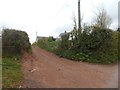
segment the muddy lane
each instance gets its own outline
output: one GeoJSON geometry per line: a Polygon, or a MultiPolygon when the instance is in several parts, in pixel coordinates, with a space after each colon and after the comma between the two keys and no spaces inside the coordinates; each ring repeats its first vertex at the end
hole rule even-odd
{"type": "Polygon", "coordinates": [[[85,63],[81,62],[77,62],[62,58],[59,57],[38,47],[37,46],[33,46],[32,48],[33,50],[33,54],[31,55],[27,53],[25,53],[24,52],[22,69],[24,77],[24,82],[22,86],[22,87],[35,88],[117,88],[118,86],[118,66],[117,64],[113,65],[100,65],[85,63]]]}

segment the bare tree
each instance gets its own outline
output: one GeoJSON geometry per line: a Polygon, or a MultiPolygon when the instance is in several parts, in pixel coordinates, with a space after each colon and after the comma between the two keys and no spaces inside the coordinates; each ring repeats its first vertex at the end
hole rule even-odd
{"type": "Polygon", "coordinates": [[[95,17],[93,18],[94,22],[94,25],[102,28],[109,28],[112,22],[112,18],[109,16],[104,8],[104,7],[96,9],[99,11],[96,13],[95,12],[95,17]]]}
{"type": "Polygon", "coordinates": [[[74,27],[77,31],[77,26],[76,17],[74,13],[73,14],[73,18],[72,16],[73,24],[74,27]]]}

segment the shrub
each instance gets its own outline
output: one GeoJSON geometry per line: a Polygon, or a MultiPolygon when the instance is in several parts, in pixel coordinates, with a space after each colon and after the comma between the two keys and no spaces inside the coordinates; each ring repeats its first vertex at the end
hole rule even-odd
{"type": "Polygon", "coordinates": [[[95,63],[101,63],[105,64],[114,63],[118,60],[118,47],[117,49],[118,45],[118,32],[113,31],[109,29],[105,29],[96,27],[92,27],[90,31],[90,28],[85,31],[85,30],[83,31],[78,39],[73,42],[75,42],[73,47],[71,46],[69,46],[73,48],[68,49],[64,48],[64,44],[66,44],[66,45],[70,43],[71,42],[67,39],[65,39],[66,37],[63,38],[61,42],[63,46],[62,46],[56,50],[56,54],[62,57],[68,58],[68,59],[84,61],[95,63]],[[67,40],[66,41],[66,42],[63,41],[67,40]]]}
{"type": "Polygon", "coordinates": [[[58,47],[58,45],[59,41],[54,41],[56,40],[52,37],[47,37],[49,38],[44,38],[40,40],[38,40],[37,45],[42,48],[48,51],[54,52],[58,47]]]}
{"type": "Polygon", "coordinates": [[[2,42],[3,56],[8,55],[14,54],[13,55],[17,54],[21,54],[23,50],[29,51],[31,48],[31,47],[27,33],[23,31],[19,31],[14,29],[4,29],[2,35],[2,42]]]}

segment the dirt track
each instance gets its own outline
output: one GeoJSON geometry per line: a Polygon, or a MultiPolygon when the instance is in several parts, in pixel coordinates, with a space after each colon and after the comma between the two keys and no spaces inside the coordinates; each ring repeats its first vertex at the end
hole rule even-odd
{"type": "Polygon", "coordinates": [[[77,62],[66,59],[61,58],[40,48],[36,46],[34,46],[32,47],[33,51],[33,53],[34,54],[30,55],[27,53],[24,54],[23,61],[23,66],[22,68],[24,76],[24,83],[22,86],[22,87],[35,88],[117,88],[118,86],[118,65],[98,65],[85,63],[81,62],[77,62]]]}

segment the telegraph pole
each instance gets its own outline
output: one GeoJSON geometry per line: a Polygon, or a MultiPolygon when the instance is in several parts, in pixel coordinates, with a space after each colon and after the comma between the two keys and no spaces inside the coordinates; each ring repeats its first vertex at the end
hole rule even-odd
{"type": "Polygon", "coordinates": [[[118,3],[118,30],[120,33],[120,0],[118,3]]]}
{"type": "Polygon", "coordinates": [[[78,27],[79,35],[81,32],[81,15],[80,4],[80,0],[78,0],[78,27]]]}
{"type": "Polygon", "coordinates": [[[37,30],[36,32],[36,44],[37,42],[37,30]]]}

